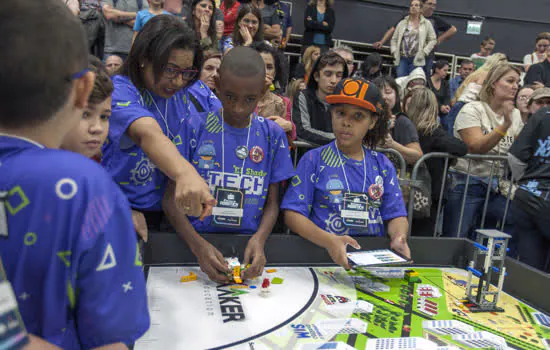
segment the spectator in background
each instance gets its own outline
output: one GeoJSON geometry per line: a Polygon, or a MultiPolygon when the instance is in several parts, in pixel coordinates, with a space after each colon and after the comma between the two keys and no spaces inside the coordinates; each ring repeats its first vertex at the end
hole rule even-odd
{"type": "Polygon", "coordinates": [[[149,20],[153,17],[157,15],[164,14],[170,14],[163,9],[164,5],[164,0],[147,0],[149,7],[148,9],[144,9],[138,12],[136,18],[135,23],[133,28],[134,32],[134,35],[132,39],[132,43],[133,43],[138,33],[149,20]]]}
{"type": "Polygon", "coordinates": [[[440,117],[442,118],[446,117],[450,110],[450,94],[449,83],[446,79],[448,74],[449,66],[448,62],[444,60],[439,60],[434,64],[432,74],[428,82],[428,86],[435,95],[437,99],[438,103],[438,111],[440,117]]]}
{"type": "Polygon", "coordinates": [[[86,30],[88,41],[89,52],[99,58],[104,58],[105,32],[105,21],[102,12],[102,0],[80,0],[80,10],[79,17],[86,30]]]}
{"type": "Polygon", "coordinates": [[[550,87],[550,45],[546,49],[546,59],[539,63],[534,64],[531,66],[524,79],[525,84],[531,84],[535,89],[543,87],[550,87]]]}
{"type": "Polygon", "coordinates": [[[290,143],[296,139],[296,127],[292,121],[291,114],[292,109],[291,102],[287,97],[280,96],[270,91],[270,87],[276,82],[280,81],[282,74],[281,60],[277,50],[265,42],[259,42],[252,45],[251,47],[260,53],[265,65],[266,75],[265,79],[264,94],[258,102],[255,112],[260,116],[273,121],[283,129],[290,143]]]}
{"type": "Polygon", "coordinates": [[[115,55],[110,55],[105,61],[105,65],[108,72],[110,76],[114,76],[118,71],[122,65],[123,61],[119,56],[115,55]]]}
{"type": "Polygon", "coordinates": [[[220,53],[215,50],[204,52],[203,61],[200,73],[199,79],[211,90],[215,93],[215,80],[217,79],[222,59],[222,57],[220,53]]]}
{"type": "MultiPolygon", "coordinates": [[[[514,101],[520,79],[520,70],[506,63],[494,66],[488,74],[479,93],[480,101],[471,102],[465,105],[459,113],[454,126],[454,136],[464,141],[470,154],[505,155],[523,127],[520,112],[514,108],[514,101]]],[[[449,190],[448,202],[445,208],[444,234],[451,237],[457,235],[464,237],[473,233],[473,229],[477,224],[477,218],[484,204],[489,185],[491,190],[488,201],[486,228],[495,228],[497,222],[503,220],[510,183],[499,178],[503,176],[504,166],[498,162],[475,160],[458,159],[453,176],[452,186],[449,190]],[[468,171],[470,175],[463,216],[460,216],[468,171]],[[489,184],[491,174],[495,176],[489,184]]],[[[512,216],[509,211],[503,232],[512,232],[513,224],[512,216]]]]}
{"type": "Polygon", "coordinates": [[[241,4],[238,0],[223,0],[220,5],[220,10],[222,11],[224,24],[223,35],[221,39],[223,43],[227,38],[231,36],[234,30],[237,20],[237,18],[241,4]]]}
{"type": "Polygon", "coordinates": [[[297,133],[297,137],[302,140],[317,145],[324,145],[330,143],[334,138],[332,127],[331,116],[329,110],[329,106],[326,100],[326,96],[332,94],[337,84],[343,77],[347,75],[347,66],[343,58],[339,55],[333,52],[328,52],[321,55],[314,64],[307,83],[307,88],[297,94],[293,102],[292,118],[296,126],[297,133]]]}
{"type": "Polygon", "coordinates": [[[533,115],[537,112],[544,107],[550,107],[550,88],[542,88],[534,91],[529,100],[527,106],[529,110],[529,117],[533,115]]]}
{"type": "Polygon", "coordinates": [[[64,0],[64,2],[75,16],[79,16],[80,12],[80,7],[79,0],[64,0]]]}
{"type": "Polygon", "coordinates": [[[274,4],[276,8],[284,13],[284,19],[282,27],[283,36],[280,48],[284,50],[289,42],[292,33],[293,25],[292,16],[290,8],[287,4],[277,0],[274,4]]]}
{"type": "Polygon", "coordinates": [[[484,65],[475,71],[469,76],[466,79],[461,85],[457,91],[454,100],[451,102],[453,105],[446,119],[441,120],[443,125],[452,136],[454,133],[453,129],[457,115],[465,104],[470,102],[479,100],[479,93],[486,78],[489,71],[499,64],[508,62],[505,55],[501,53],[495,53],[487,59],[484,65]]]}
{"type": "Polygon", "coordinates": [[[544,270],[547,256],[550,246],[550,190],[550,154],[548,145],[550,138],[550,108],[543,108],[531,117],[509,150],[508,159],[514,178],[519,180],[519,188],[516,192],[512,205],[512,209],[516,218],[516,224],[512,233],[518,240],[518,255],[520,260],[538,269],[544,270]]]}
{"type": "Polygon", "coordinates": [[[250,4],[260,10],[263,24],[263,28],[264,38],[269,41],[274,40],[278,41],[280,43],[283,35],[282,28],[284,20],[284,12],[280,11],[274,6],[272,1],[268,3],[267,1],[261,0],[252,0],[250,4]]]}
{"type": "Polygon", "coordinates": [[[286,96],[291,100],[289,101],[294,101],[294,99],[297,93],[305,89],[306,89],[306,84],[304,79],[302,78],[292,78],[287,87],[286,92],[286,96]]]}
{"type": "Polygon", "coordinates": [[[391,113],[389,124],[389,133],[386,135],[383,147],[393,149],[400,153],[408,164],[414,164],[417,160],[421,158],[423,154],[420,147],[417,131],[414,125],[405,114],[401,112],[400,98],[397,85],[394,79],[389,76],[384,76],[376,79],[373,82],[381,92],[384,100],[391,113]]]}
{"type": "Polygon", "coordinates": [[[427,81],[425,73],[423,67],[417,67],[407,76],[402,77],[395,80],[397,85],[399,89],[399,94],[402,101],[406,95],[413,89],[419,87],[424,87],[427,85],[427,81]]]}
{"type": "MultiPolygon", "coordinates": [[[[432,25],[437,38],[437,46],[450,39],[457,31],[456,27],[451,25],[441,17],[433,14],[437,6],[437,0],[422,0],[423,4],[422,13],[425,19],[427,19],[432,25]]],[[[384,35],[381,41],[374,43],[373,48],[380,49],[384,43],[390,39],[394,33],[397,24],[390,28],[384,35]]],[[[431,72],[431,68],[434,58],[435,46],[426,59],[427,73],[431,72]]]]}
{"type": "Polygon", "coordinates": [[[263,22],[260,10],[256,7],[249,4],[243,4],[239,10],[234,29],[232,35],[225,40],[222,44],[222,52],[225,54],[232,48],[236,46],[250,46],[252,43],[262,41],[264,40],[263,27],[263,22]]]}
{"type": "Polygon", "coordinates": [[[458,73],[460,74],[449,80],[449,86],[451,99],[453,99],[457,90],[460,86],[471,73],[473,73],[475,66],[474,62],[469,59],[462,60],[458,73]]]}
{"type": "Polygon", "coordinates": [[[128,0],[124,1],[118,0],[103,0],[103,13],[106,20],[105,29],[105,38],[104,61],[111,55],[116,55],[125,60],[132,46],[133,30],[137,13],[143,9],[148,8],[148,4],[142,0],[128,0]]]}
{"type": "Polygon", "coordinates": [[[480,68],[485,62],[485,61],[492,53],[495,47],[496,43],[494,39],[490,37],[485,37],[481,43],[480,47],[480,51],[481,52],[472,54],[470,57],[474,63],[476,67],[476,69],[480,68]]]}
{"type": "Polygon", "coordinates": [[[368,81],[372,81],[378,77],[382,76],[382,58],[378,53],[374,52],[367,56],[361,67],[361,75],[364,79],[368,81]]]}
{"type": "Polygon", "coordinates": [[[303,51],[310,45],[317,45],[321,50],[321,52],[326,52],[332,45],[332,34],[335,24],[335,13],[332,7],[334,3],[334,0],[310,0],[304,14],[304,27],[305,27],[302,41],[303,51]]]}
{"type": "Polygon", "coordinates": [[[412,0],[410,3],[409,15],[399,22],[392,37],[391,44],[391,53],[394,58],[394,63],[396,67],[397,77],[403,77],[408,75],[417,67],[424,67],[425,72],[426,59],[436,45],[437,41],[434,29],[430,22],[425,19],[422,15],[422,4],[421,0],[412,0]]]}
{"type": "Polygon", "coordinates": [[[543,32],[538,34],[536,38],[536,42],[535,51],[529,54],[525,55],[523,60],[524,68],[527,73],[531,65],[536,64],[542,62],[546,59],[546,52],[550,44],[550,32],[543,32]]]}
{"type": "Polygon", "coordinates": [[[345,61],[347,66],[348,72],[348,77],[352,76],[355,70],[353,50],[349,46],[345,45],[341,45],[341,46],[334,48],[333,51],[340,55],[345,61]]]}
{"type": "MultiPolygon", "coordinates": [[[[420,88],[412,91],[409,105],[406,110],[407,114],[418,132],[420,146],[423,153],[426,154],[433,152],[443,152],[460,157],[464,156],[468,151],[468,147],[460,140],[448,134],[437,121],[439,111],[438,102],[434,93],[426,88],[420,88]]],[[[432,213],[428,219],[415,219],[415,226],[418,232],[422,231],[427,232],[435,227],[436,212],[443,182],[443,177],[445,169],[445,158],[432,158],[425,161],[431,177],[432,213]],[[422,230],[417,226],[422,226],[422,230]]]]}
{"type": "Polygon", "coordinates": [[[193,0],[190,13],[186,18],[188,24],[191,29],[193,29],[196,37],[200,42],[201,50],[207,50],[218,49],[219,46],[217,28],[215,16],[213,16],[216,5],[214,0],[193,0]]]}
{"type": "Polygon", "coordinates": [[[522,121],[525,125],[530,114],[529,108],[528,104],[532,95],[534,91],[530,85],[526,85],[518,89],[515,99],[515,107],[519,110],[521,114],[522,121]]]}

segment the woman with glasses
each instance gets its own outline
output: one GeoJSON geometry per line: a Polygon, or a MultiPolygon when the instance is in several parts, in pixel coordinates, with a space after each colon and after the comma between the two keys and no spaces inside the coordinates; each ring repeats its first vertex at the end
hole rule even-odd
{"type": "MultiPolygon", "coordinates": [[[[410,3],[409,15],[399,22],[393,35],[391,41],[391,52],[394,58],[394,62],[397,72],[397,77],[407,76],[417,67],[425,67],[426,63],[426,58],[431,52],[437,43],[436,35],[433,26],[430,21],[426,20],[422,14],[423,4],[421,0],[412,0],[410,3]]],[[[431,73],[425,71],[427,76],[431,73]]]]}
{"type": "Polygon", "coordinates": [[[529,54],[525,55],[523,60],[524,66],[525,71],[527,72],[530,66],[537,63],[543,62],[546,58],[546,51],[550,44],[550,32],[542,32],[537,35],[536,42],[535,51],[529,54]]]}
{"type": "Polygon", "coordinates": [[[522,121],[525,125],[530,114],[528,103],[534,91],[533,87],[530,85],[524,85],[518,89],[515,99],[515,107],[519,110],[521,114],[522,121]]]}
{"type": "Polygon", "coordinates": [[[178,146],[184,143],[192,143],[191,137],[187,138],[185,119],[189,116],[191,109],[189,86],[198,78],[197,68],[202,60],[202,53],[191,29],[178,17],[170,15],[160,15],[151,19],[138,34],[127,59],[121,69],[121,74],[113,77],[112,113],[108,138],[103,150],[102,163],[126,195],[133,209],[144,213],[151,228],[158,227],[160,220],[161,202],[167,180],[175,181],[175,195],[182,215],[202,216],[209,213],[213,199],[207,186],[191,164],[181,155],[178,146]]]}
{"type": "Polygon", "coordinates": [[[243,4],[238,13],[235,26],[232,35],[225,39],[222,44],[222,51],[224,54],[232,48],[236,46],[249,46],[256,42],[264,41],[263,28],[263,22],[260,9],[249,4],[243,4]]]}

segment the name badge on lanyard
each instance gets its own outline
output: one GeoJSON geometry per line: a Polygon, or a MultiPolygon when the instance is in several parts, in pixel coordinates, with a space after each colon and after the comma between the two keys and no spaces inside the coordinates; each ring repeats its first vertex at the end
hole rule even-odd
{"type": "Polygon", "coordinates": [[[243,214],[244,194],[243,190],[239,189],[223,187],[216,187],[215,193],[215,197],[217,201],[217,206],[213,208],[213,223],[217,225],[223,226],[240,227],[242,223],[243,214]]]}
{"type": "Polygon", "coordinates": [[[344,193],[344,197],[341,210],[340,215],[344,224],[349,227],[355,227],[365,229],[368,227],[368,202],[367,195],[364,193],[354,192],[344,193]]]}

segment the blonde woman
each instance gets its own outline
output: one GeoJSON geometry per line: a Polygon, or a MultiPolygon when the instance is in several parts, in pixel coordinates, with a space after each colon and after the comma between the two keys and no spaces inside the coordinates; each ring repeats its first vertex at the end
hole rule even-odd
{"type": "MultiPolygon", "coordinates": [[[[438,122],[438,104],[434,93],[429,88],[417,88],[411,92],[410,102],[407,109],[408,116],[415,126],[418,132],[420,146],[424,154],[435,152],[444,152],[461,157],[468,153],[468,148],[462,140],[449,135],[438,122]]],[[[445,165],[445,160],[442,158],[433,158],[426,161],[426,164],[430,173],[432,181],[432,195],[434,203],[439,199],[442,183],[445,165]]],[[[431,218],[435,218],[433,214],[431,218]]]]}
{"type": "MultiPolygon", "coordinates": [[[[410,3],[409,15],[399,22],[392,37],[390,49],[393,56],[398,78],[407,76],[417,67],[422,67],[425,71],[426,58],[431,52],[437,43],[437,39],[432,23],[422,16],[423,2],[420,0],[412,0],[410,3]]],[[[425,74],[429,75],[430,71],[425,74]]]]}
{"type": "Polygon", "coordinates": [[[447,130],[450,135],[453,135],[453,127],[458,114],[464,105],[470,102],[479,100],[479,93],[486,78],[489,71],[498,64],[507,63],[508,61],[505,55],[501,53],[496,53],[491,55],[482,66],[467,77],[457,90],[452,101],[452,107],[447,116],[441,120],[443,127],[447,130]]]}
{"type": "MultiPolygon", "coordinates": [[[[505,63],[494,66],[487,75],[479,95],[480,101],[471,102],[464,106],[458,114],[454,128],[454,136],[462,140],[468,147],[469,153],[476,154],[499,155],[506,155],[510,147],[521,130],[523,125],[520,112],[514,106],[514,101],[520,80],[520,71],[514,66],[505,63]]],[[[469,165],[467,160],[459,159],[455,167],[454,180],[455,187],[451,189],[445,211],[444,234],[455,236],[457,232],[462,236],[472,232],[476,222],[476,215],[482,211],[489,182],[492,190],[488,199],[487,218],[489,225],[495,227],[497,222],[502,220],[506,203],[507,191],[503,181],[498,181],[504,170],[502,164],[489,161],[472,161],[469,165]],[[463,218],[460,215],[467,172],[471,173],[463,218]],[[491,172],[495,175],[494,179],[489,179],[491,172]],[[460,232],[458,226],[462,218],[462,223],[460,232]]],[[[510,213],[504,226],[504,232],[511,232],[513,224],[510,213]]]]}

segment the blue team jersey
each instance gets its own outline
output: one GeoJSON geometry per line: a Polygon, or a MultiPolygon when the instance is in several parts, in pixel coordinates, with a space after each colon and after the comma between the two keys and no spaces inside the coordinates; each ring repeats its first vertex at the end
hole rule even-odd
{"type": "Polygon", "coordinates": [[[239,227],[234,227],[223,225],[216,225],[211,217],[201,221],[196,218],[189,218],[197,232],[233,232],[253,234],[257,231],[262,217],[262,212],[267,196],[269,185],[281,182],[293,176],[294,172],[286,135],[282,129],[274,122],[255,115],[252,121],[249,132],[248,128],[235,128],[224,123],[224,144],[225,162],[222,155],[222,119],[219,113],[209,113],[206,117],[202,116],[196,120],[202,119],[196,151],[191,152],[191,159],[198,172],[207,182],[212,192],[215,193],[216,187],[236,188],[244,190],[243,220],[239,227]],[[237,155],[238,147],[243,152],[240,159],[237,155]],[[245,151],[243,147],[247,145],[248,138],[248,147],[245,151]],[[241,167],[243,169],[241,178],[241,167]]]}
{"type": "Polygon", "coordinates": [[[188,90],[189,90],[190,105],[191,114],[202,113],[214,112],[218,112],[222,107],[221,101],[218,98],[202,81],[198,80],[190,86],[188,90]]]}
{"type": "Polygon", "coordinates": [[[0,192],[7,191],[5,205],[9,235],[0,237],[0,251],[8,279],[12,282],[22,317],[29,331],[65,349],[93,348],[116,342],[133,343],[149,328],[149,321],[144,276],[128,201],[107,173],[96,163],[76,153],[47,149],[31,141],[7,136],[0,136],[0,169],[4,169],[0,178],[0,192]]]}
{"type": "Polygon", "coordinates": [[[167,100],[146,91],[139,91],[126,76],[115,76],[113,80],[114,90],[112,97],[112,113],[108,138],[103,148],[102,164],[127,196],[133,208],[143,210],[161,210],[161,203],[167,178],[152,162],[141,148],[136,145],[126,133],[129,126],[138,119],[144,117],[151,117],[155,119],[167,137],[173,141],[176,146],[183,147],[184,143],[188,143],[186,130],[182,130],[183,122],[194,110],[189,96],[192,92],[200,104],[209,108],[217,108],[210,98],[210,94],[202,93],[203,89],[194,84],[189,89],[185,88],[179,91],[172,97],[167,100]]]}
{"type": "Polygon", "coordinates": [[[345,192],[363,193],[365,166],[363,161],[356,161],[340,153],[350,188],[348,189],[334,140],[331,144],[307,152],[301,159],[296,170],[297,175],[293,178],[282,202],[281,209],[295,211],[310,219],[319,227],[328,232],[340,235],[367,235],[380,236],[384,235],[384,221],[399,217],[406,217],[407,215],[402,195],[394,167],[388,159],[382,154],[365,148],[366,172],[366,179],[365,192],[368,197],[368,226],[364,229],[345,225],[340,214],[345,192]],[[380,199],[372,189],[378,189],[377,194],[382,194],[380,199]]]}

